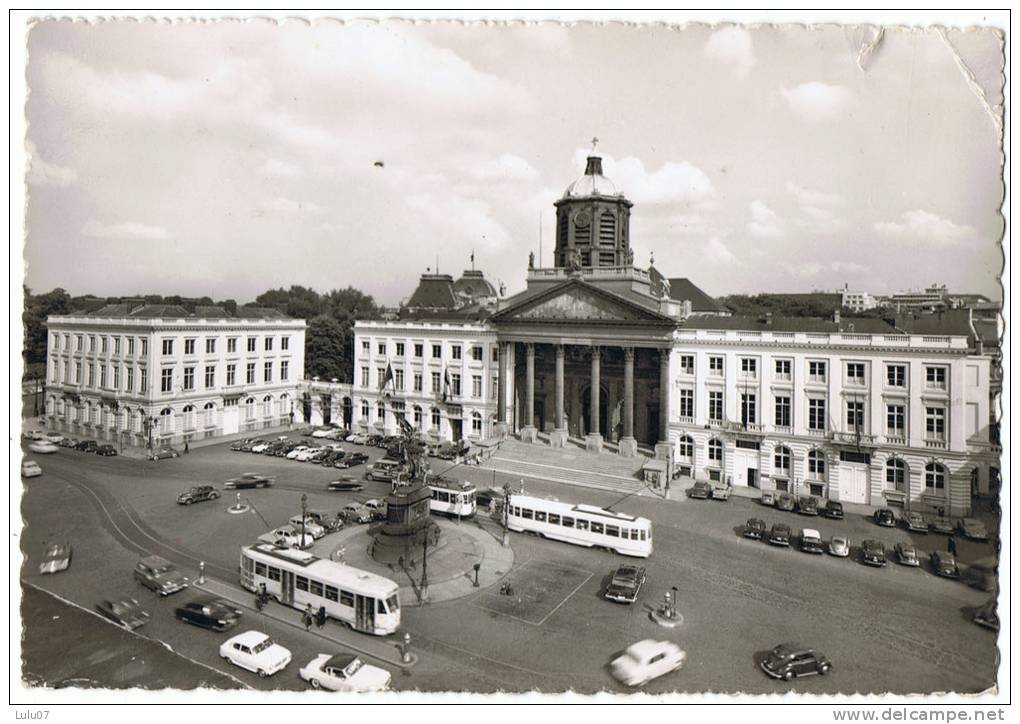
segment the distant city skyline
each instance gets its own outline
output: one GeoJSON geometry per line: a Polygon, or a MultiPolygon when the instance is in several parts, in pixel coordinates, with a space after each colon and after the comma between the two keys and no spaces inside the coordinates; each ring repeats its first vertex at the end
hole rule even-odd
{"type": "Polygon", "coordinates": [[[631,231],[637,266],[646,267],[652,254],[664,275],[689,277],[712,296],[843,288],[880,295],[936,284],[1001,300],[1001,46],[996,31],[887,30],[873,51],[861,51],[875,35],[868,28],[700,26],[379,24],[358,22],[165,24],[113,22],[90,25],[42,21],[29,35],[27,279],[32,290],[118,296],[152,293],[249,301],[267,289],[297,284],[321,291],[354,285],[389,306],[408,296],[426,268],[457,275],[474,264],[513,293],[523,288],[529,251],[538,254],[540,216],[544,239],[541,263],[552,265],[554,202],[581,172],[595,135],[608,177],[635,203],[631,231]]]}

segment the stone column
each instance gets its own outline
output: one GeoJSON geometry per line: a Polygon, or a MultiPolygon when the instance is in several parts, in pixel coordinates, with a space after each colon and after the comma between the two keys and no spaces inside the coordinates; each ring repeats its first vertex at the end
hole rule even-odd
{"type": "Polygon", "coordinates": [[[619,455],[627,457],[635,457],[637,453],[637,444],[634,436],[634,361],[635,349],[627,346],[624,350],[624,391],[623,414],[623,435],[619,442],[619,455]]]}
{"type": "Polygon", "coordinates": [[[669,436],[670,406],[671,362],[672,350],[660,350],[659,357],[660,364],[659,421],[658,439],[655,450],[656,458],[672,461],[672,451],[669,436]]]}
{"type": "Polygon", "coordinates": [[[535,391],[535,343],[526,343],[526,388],[525,411],[525,424],[521,431],[521,441],[534,443],[537,439],[537,431],[535,427],[534,413],[535,407],[534,403],[535,391]]]}
{"type": "Polygon", "coordinates": [[[502,439],[506,434],[508,428],[507,423],[507,395],[508,391],[507,376],[507,361],[509,344],[505,342],[498,342],[498,356],[497,411],[497,417],[494,432],[495,437],[502,439]]]}
{"type": "Polygon", "coordinates": [[[568,438],[568,433],[565,416],[565,346],[558,343],[555,347],[555,407],[555,427],[550,436],[550,445],[554,447],[564,447],[568,438]]]}
{"type": "Polygon", "coordinates": [[[600,368],[601,350],[596,345],[592,350],[591,368],[590,417],[590,428],[586,437],[586,447],[589,451],[600,452],[603,440],[600,428],[600,368]]]}

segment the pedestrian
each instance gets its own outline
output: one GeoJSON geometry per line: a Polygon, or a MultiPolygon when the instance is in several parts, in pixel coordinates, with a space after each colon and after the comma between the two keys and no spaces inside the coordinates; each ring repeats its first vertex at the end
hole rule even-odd
{"type": "Polygon", "coordinates": [[[311,604],[308,604],[303,614],[303,621],[306,631],[310,631],[311,626],[313,622],[313,613],[312,609],[311,604]]]}
{"type": "Polygon", "coordinates": [[[326,614],[326,610],[324,606],[320,606],[316,615],[316,624],[318,628],[322,628],[325,625],[327,616],[326,614]]]}
{"type": "Polygon", "coordinates": [[[955,557],[957,554],[957,547],[955,537],[951,535],[948,540],[947,548],[949,552],[955,557]]]}
{"type": "Polygon", "coordinates": [[[189,442],[187,441],[185,441],[184,449],[184,453],[187,454],[190,452],[189,447],[189,442]]]}

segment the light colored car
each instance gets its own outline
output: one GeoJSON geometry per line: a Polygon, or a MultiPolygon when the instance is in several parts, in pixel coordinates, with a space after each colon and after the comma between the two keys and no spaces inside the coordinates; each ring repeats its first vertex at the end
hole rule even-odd
{"type": "Polygon", "coordinates": [[[56,432],[49,432],[44,435],[44,439],[55,444],[59,444],[64,440],[64,436],[60,433],[56,432]]]}
{"type": "Polygon", "coordinates": [[[331,691],[365,692],[382,691],[389,687],[392,675],[384,669],[366,664],[355,654],[343,653],[334,655],[320,654],[299,671],[299,675],[314,688],[320,688],[331,691]]]}
{"type": "Polygon", "coordinates": [[[256,631],[248,631],[232,637],[223,643],[219,649],[219,656],[237,666],[256,673],[264,678],[284,669],[291,660],[291,652],[275,642],[266,634],[256,631]]]}
{"type": "Polygon", "coordinates": [[[319,447],[309,447],[300,451],[292,459],[288,454],[288,458],[302,462],[307,462],[313,458],[316,455],[323,451],[323,448],[319,447]]]}
{"type": "Polygon", "coordinates": [[[717,500],[721,500],[725,501],[729,499],[732,493],[732,486],[728,485],[713,485],[710,498],[717,500]]]}
{"type": "Polygon", "coordinates": [[[311,434],[311,437],[316,438],[326,438],[331,436],[335,433],[334,429],[328,428],[314,430],[311,434]]]}
{"type": "MultiPolygon", "coordinates": [[[[311,535],[315,539],[322,538],[325,534],[325,528],[321,525],[313,518],[309,516],[304,519],[304,532],[311,535]]],[[[302,527],[302,519],[301,515],[294,515],[289,521],[296,531],[300,531],[302,527]]]]}
{"type": "Polygon", "coordinates": [[[801,530],[800,541],[800,549],[804,552],[816,554],[822,554],[824,549],[820,533],[815,529],[805,528],[801,530]]]}
{"type": "Polygon", "coordinates": [[[920,564],[917,553],[917,549],[914,545],[909,543],[900,542],[895,545],[894,549],[897,557],[897,562],[905,566],[918,567],[920,564]]]}
{"type": "Polygon", "coordinates": [[[22,477],[27,478],[41,476],[43,472],[40,466],[34,460],[23,460],[21,467],[21,473],[22,477]]]}
{"type": "Polygon", "coordinates": [[[850,554],[850,542],[848,538],[841,536],[834,536],[830,541],[828,548],[828,552],[833,556],[847,558],[850,554]]]}
{"type": "Polygon", "coordinates": [[[355,503],[350,503],[341,508],[340,515],[347,523],[367,523],[371,522],[374,516],[374,512],[362,505],[355,503]]]}
{"type": "Polygon", "coordinates": [[[285,455],[286,459],[293,460],[297,458],[299,454],[308,449],[308,446],[303,445],[299,445],[285,455]]]}
{"type": "Polygon", "coordinates": [[[901,521],[908,531],[925,534],[929,532],[929,523],[920,512],[913,511],[908,511],[903,514],[901,521]]]}
{"type": "Polygon", "coordinates": [[[270,531],[259,536],[257,540],[287,547],[297,547],[305,549],[313,545],[314,539],[311,534],[306,532],[303,541],[302,540],[299,531],[295,530],[293,526],[286,525],[270,531]]]}
{"type": "Polygon", "coordinates": [[[69,567],[72,555],[72,549],[69,543],[55,543],[48,546],[39,567],[40,574],[51,574],[65,570],[69,567]]]}
{"type": "Polygon", "coordinates": [[[622,655],[611,662],[611,670],[614,677],[623,684],[633,687],[641,686],[651,680],[680,668],[685,663],[686,653],[672,642],[646,639],[629,646],[622,655]]]}
{"type": "Polygon", "coordinates": [[[28,446],[32,452],[40,454],[52,454],[57,452],[59,448],[57,444],[48,440],[32,441],[28,446]]]}
{"type": "Polygon", "coordinates": [[[957,526],[960,533],[965,537],[973,540],[982,541],[987,541],[989,537],[987,529],[983,523],[979,520],[974,518],[964,518],[959,521],[957,526]]]}
{"type": "Polygon", "coordinates": [[[270,441],[263,441],[251,447],[251,452],[258,454],[264,453],[269,447],[273,443],[270,441]]]}
{"type": "Polygon", "coordinates": [[[22,438],[26,441],[36,441],[44,439],[44,435],[42,431],[36,430],[29,430],[24,432],[23,433],[22,438]]]}

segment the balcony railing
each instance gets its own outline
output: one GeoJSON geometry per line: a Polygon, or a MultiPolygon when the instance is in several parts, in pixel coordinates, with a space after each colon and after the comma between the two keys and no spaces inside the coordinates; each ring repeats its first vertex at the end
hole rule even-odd
{"type": "Polygon", "coordinates": [[[925,447],[929,449],[938,449],[943,450],[947,449],[947,444],[945,440],[939,440],[925,439],[925,447]]]}
{"type": "Polygon", "coordinates": [[[845,432],[842,431],[834,433],[834,438],[837,442],[849,444],[855,444],[859,442],[862,444],[873,445],[877,439],[874,435],[866,434],[860,434],[853,432],[845,432]]]}
{"type": "Polygon", "coordinates": [[[907,440],[906,436],[894,435],[886,435],[884,439],[886,443],[891,445],[906,446],[907,444],[907,440]]]}

